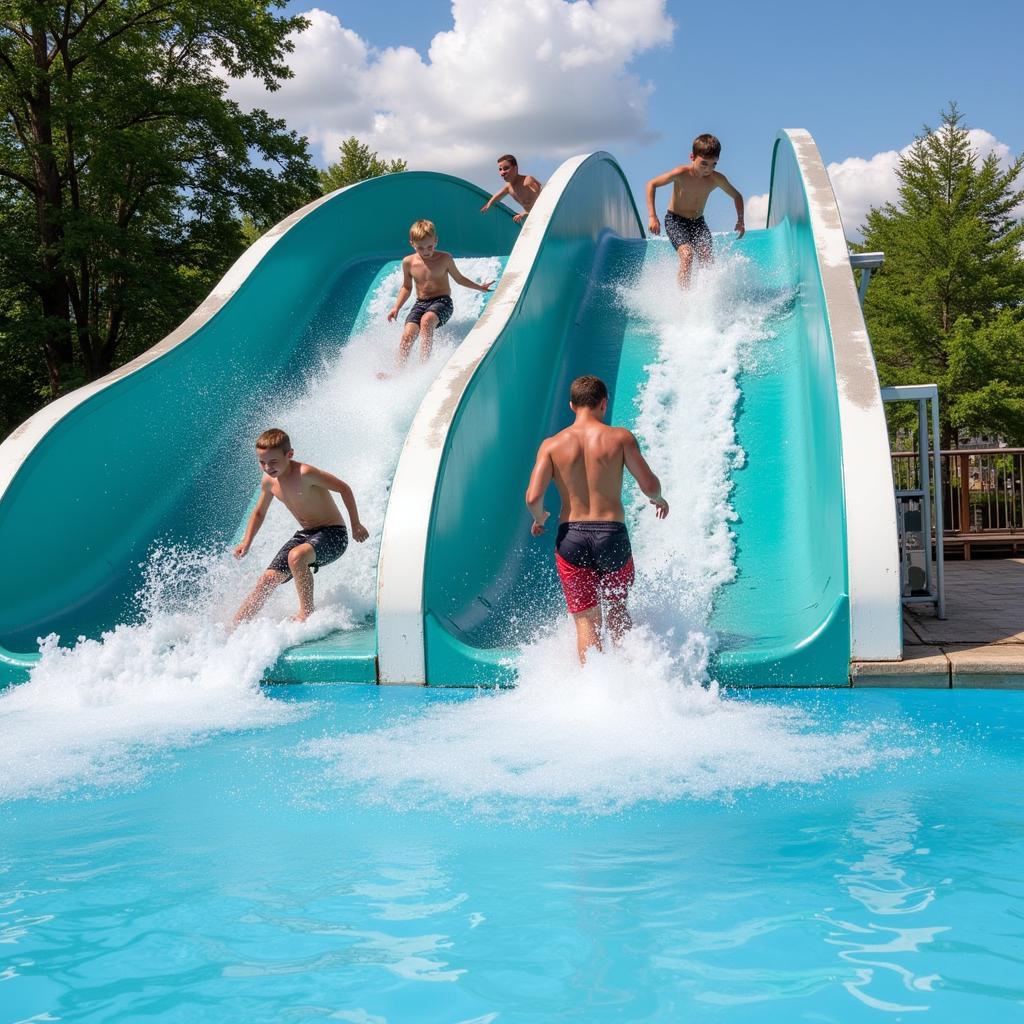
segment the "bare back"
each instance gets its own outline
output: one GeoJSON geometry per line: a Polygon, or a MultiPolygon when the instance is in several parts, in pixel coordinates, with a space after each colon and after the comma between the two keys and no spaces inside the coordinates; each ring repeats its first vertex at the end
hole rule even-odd
{"type": "Polygon", "coordinates": [[[544,446],[552,465],[553,479],[561,498],[561,521],[601,521],[624,522],[625,518],[621,495],[626,444],[633,440],[629,431],[605,425],[596,420],[583,424],[577,423],[548,439],[544,446]]]}

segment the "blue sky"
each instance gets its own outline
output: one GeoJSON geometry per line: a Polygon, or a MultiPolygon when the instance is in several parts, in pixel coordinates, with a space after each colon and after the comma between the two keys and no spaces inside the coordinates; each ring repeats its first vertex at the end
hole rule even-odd
{"type": "MultiPolygon", "coordinates": [[[[572,151],[606,147],[620,160],[641,202],[644,180],[687,159],[691,138],[710,130],[724,142],[720,168],[747,197],[767,192],[772,140],[781,126],[810,129],[832,174],[850,235],[869,205],[892,197],[895,156],[926,123],[934,124],[949,99],[958,101],[982,153],[993,149],[1005,160],[1024,151],[1019,51],[1024,32],[1024,4],[980,0],[970,4],[906,2],[842,4],[794,0],[773,4],[689,4],[674,0],[521,0],[514,4],[487,0],[324,0],[289,4],[289,12],[319,11],[293,59],[297,84],[261,99],[251,83],[239,98],[268,107],[310,138],[314,156],[321,164],[342,136],[358,134],[385,155],[405,155],[412,165],[454,171],[495,189],[500,185],[489,158],[507,148],[518,154],[522,168],[544,178],[572,151]],[[439,32],[443,50],[427,55],[439,32]]],[[[716,231],[731,227],[731,202],[719,195],[708,206],[709,221],[716,231]]]]}

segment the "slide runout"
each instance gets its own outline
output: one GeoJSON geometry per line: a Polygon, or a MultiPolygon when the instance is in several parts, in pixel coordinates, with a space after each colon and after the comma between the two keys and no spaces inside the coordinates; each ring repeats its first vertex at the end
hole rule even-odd
{"type": "MultiPolygon", "coordinates": [[[[224,547],[244,515],[253,477],[251,441],[267,410],[294,396],[308,383],[307,372],[352,334],[361,301],[384,263],[408,253],[407,236],[411,221],[427,216],[438,222],[440,243],[460,257],[507,256],[520,232],[506,207],[479,214],[485,191],[457,178],[429,172],[405,172],[360,183],[310,204],[269,231],[238,260],[199,309],[183,325],[147,353],[104,378],[54,402],[21,426],[0,447],[0,541],[11,554],[0,590],[0,682],[21,681],[37,659],[36,638],[54,631],[66,639],[98,633],[138,616],[134,598],[142,582],[142,565],[154,544],[224,547]],[[24,537],[46,537],[44,545],[24,544],[24,537]]],[[[321,658],[316,669],[319,678],[330,674],[321,658]]]]}
{"type": "MultiPolygon", "coordinates": [[[[841,226],[820,158],[805,132],[780,133],[773,159],[772,219],[768,230],[750,233],[735,249],[754,262],[766,286],[793,291],[770,324],[775,355],[770,369],[741,374],[736,431],[749,460],[733,472],[737,577],[720,588],[709,625],[719,638],[711,673],[722,682],[746,685],[844,685],[852,653],[870,649],[873,657],[899,657],[900,611],[890,477],[877,379],[855,293],[841,226]],[[850,501],[850,474],[859,496],[850,501]]],[[[613,213],[618,233],[590,225],[589,244],[544,260],[547,237],[536,238],[530,268],[516,273],[526,281],[496,336],[449,400],[424,559],[422,591],[423,680],[384,671],[387,647],[382,643],[382,680],[467,685],[512,681],[515,649],[547,617],[562,614],[548,544],[531,543],[521,496],[539,439],[569,421],[564,395],[577,372],[601,372],[613,387],[613,420],[630,425],[633,400],[654,347],[644,324],[631,323],[614,296],[615,286],[641,266],[657,243],[642,243],[638,220],[633,242],[620,226],[636,214],[627,191],[587,195],[593,184],[571,173],[555,176],[543,195],[548,203],[532,227],[539,233],[556,220],[560,207],[613,213]],[[532,323],[522,315],[536,286],[549,315],[532,323]]],[[[444,411],[434,403],[435,424],[444,411]]]]}

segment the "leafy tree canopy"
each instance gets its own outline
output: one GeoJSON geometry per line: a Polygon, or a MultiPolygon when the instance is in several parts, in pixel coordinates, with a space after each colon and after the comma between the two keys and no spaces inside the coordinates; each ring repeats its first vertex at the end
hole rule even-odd
{"type": "MultiPolygon", "coordinates": [[[[241,215],[262,229],[317,195],[317,179],[303,139],[261,110],[245,112],[227,96],[226,77],[252,75],[272,91],[291,74],[283,59],[290,49],[289,34],[306,26],[305,19],[275,15],[285,0],[3,0],[0,24],[0,229],[6,242],[0,251],[0,360],[25,363],[16,415],[21,416],[27,387],[50,397],[107,371],[155,342],[186,317],[245,246],[241,215]]],[[[13,425],[5,408],[0,427],[13,425]]]]}
{"type": "Polygon", "coordinates": [[[338,189],[370,178],[406,170],[407,162],[401,159],[383,160],[364,143],[354,136],[350,136],[340,145],[340,161],[329,165],[327,169],[319,173],[321,190],[325,195],[338,189]]]}
{"type": "Polygon", "coordinates": [[[1016,444],[1024,440],[1024,226],[1014,214],[1024,196],[1017,183],[1024,166],[1023,156],[1004,170],[993,153],[979,160],[955,103],[949,106],[936,130],[926,126],[898,166],[899,200],[871,210],[864,228],[863,251],[885,251],[885,263],[872,278],[864,308],[883,385],[939,383],[944,445],[955,445],[957,434],[1000,434],[1016,444]]]}

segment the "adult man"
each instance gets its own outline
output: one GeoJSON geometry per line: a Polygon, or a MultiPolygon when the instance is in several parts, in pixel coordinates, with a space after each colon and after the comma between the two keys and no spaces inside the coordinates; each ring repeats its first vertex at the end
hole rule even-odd
{"type": "Polygon", "coordinates": [[[582,664],[590,647],[601,648],[602,598],[607,607],[607,623],[614,643],[633,625],[627,607],[628,592],[634,581],[634,568],[621,495],[624,466],[631,473],[661,520],[668,515],[669,505],[662,496],[660,482],[647,463],[632,432],[604,424],[608,406],[608,389],[602,380],[589,374],[572,381],[569,405],[575,415],[575,423],[541,443],[525,499],[533,519],[532,536],[542,535],[549,514],[542,506],[548,485],[553,479],[561,499],[560,523],[556,539],[555,561],[569,611],[576,623],[578,655],[582,664]]]}

